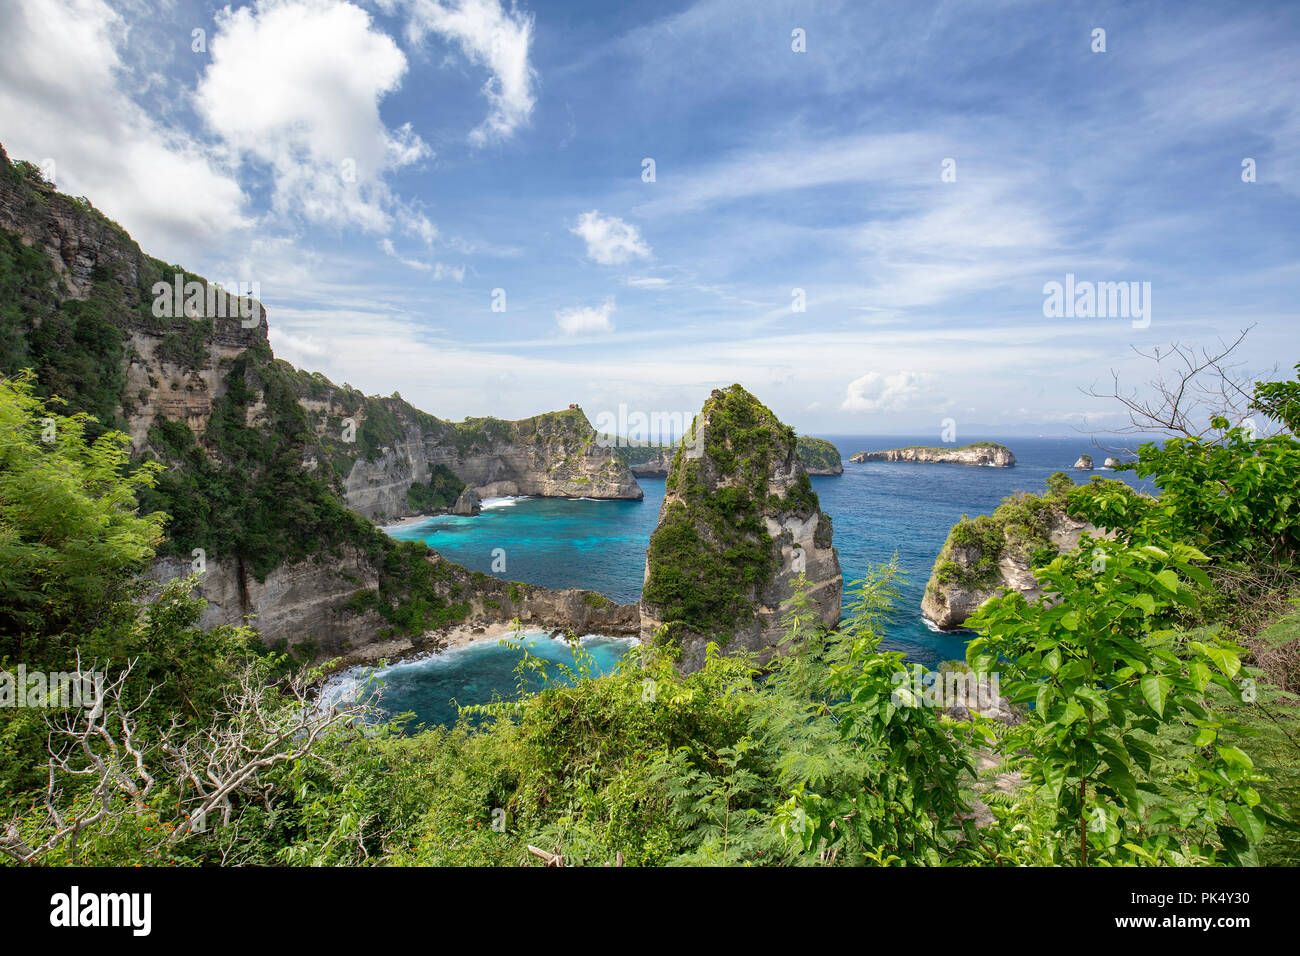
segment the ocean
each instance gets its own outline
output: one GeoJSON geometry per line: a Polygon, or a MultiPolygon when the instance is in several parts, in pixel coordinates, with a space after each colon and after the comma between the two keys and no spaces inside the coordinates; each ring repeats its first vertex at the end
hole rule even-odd
{"type": "MultiPolygon", "coordinates": [[[[1098,464],[1105,458],[1085,438],[1006,438],[979,435],[962,441],[999,440],[1014,451],[1018,464],[1010,468],[880,462],[853,464],[847,458],[859,451],[935,443],[932,436],[828,436],[844,458],[844,474],[811,479],[824,511],[831,516],[848,598],[852,583],[896,553],[904,575],[893,620],[882,645],[926,666],[964,657],[968,632],[940,633],[922,618],[920,603],[933,563],[952,525],[964,515],[988,514],[1008,495],[1016,491],[1042,492],[1049,474],[1061,470],[1083,483],[1092,474],[1119,478],[1142,491],[1155,491],[1128,472],[1075,472],[1070,467],[1081,453],[1090,453],[1098,464]]],[[[638,479],[646,495],[641,502],[530,498],[498,499],[486,501],[482,515],[471,517],[439,516],[385,530],[397,540],[423,540],[450,559],[474,570],[553,588],[576,587],[594,589],[623,604],[639,600],[644,574],[645,551],[664,495],[664,479],[638,479]]],[[[521,655],[519,648],[487,641],[435,656],[403,662],[381,673],[386,682],[382,707],[391,713],[412,709],[426,722],[446,723],[455,718],[453,699],[465,705],[515,693],[514,668],[521,655]]],[[[590,637],[600,671],[609,670],[631,642],[590,637]]],[[[557,661],[573,662],[565,644],[534,633],[527,636],[529,650],[557,661]]]]}

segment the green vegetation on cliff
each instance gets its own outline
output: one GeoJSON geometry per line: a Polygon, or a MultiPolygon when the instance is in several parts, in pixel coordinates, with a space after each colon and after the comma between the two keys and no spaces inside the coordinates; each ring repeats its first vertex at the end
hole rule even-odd
{"type": "Polygon", "coordinates": [[[831,470],[842,467],[842,460],[838,450],[829,440],[805,436],[797,436],[797,453],[804,466],[809,469],[826,470],[831,470]]]}
{"type": "Polygon", "coordinates": [[[1052,522],[1067,511],[1068,493],[1075,485],[1066,473],[1056,472],[1048,478],[1045,495],[1019,492],[1007,497],[991,515],[980,515],[973,519],[965,516],[953,527],[934,565],[933,576],[940,585],[955,585],[972,590],[990,587],[1000,580],[999,561],[1008,550],[1014,550],[1029,559],[1031,566],[1038,566],[1056,555],[1056,550],[1049,538],[1052,522]],[[967,549],[977,555],[976,560],[965,568],[952,558],[953,549],[967,549]]]}
{"type": "Polygon", "coordinates": [[[695,425],[703,439],[699,456],[693,457],[680,445],[665,485],[668,496],[647,552],[648,574],[642,598],[664,622],[677,622],[698,633],[728,635],[753,620],[756,598],[777,571],[779,557],[764,522],[764,513],[798,513],[806,517],[819,507],[806,473],[781,498],[768,494],[769,477],[779,466],[788,470],[795,459],[795,434],[740,385],[712,393],[695,425]]]}
{"type": "Polygon", "coordinates": [[[408,492],[408,503],[412,509],[418,512],[427,512],[451,508],[468,485],[444,465],[439,464],[432,469],[429,481],[425,483],[413,482],[408,492]]]}

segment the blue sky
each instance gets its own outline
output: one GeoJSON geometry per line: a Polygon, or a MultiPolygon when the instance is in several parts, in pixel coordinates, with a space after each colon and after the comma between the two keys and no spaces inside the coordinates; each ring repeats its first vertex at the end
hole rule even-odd
{"type": "Polygon", "coordinates": [[[1131,351],[1177,342],[1209,346],[1254,324],[1240,357],[1258,374],[1300,361],[1296,303],[1300,282],[1300,11],[1298,3],[772,3],[738,0],[636,4],[478,0],[274,0],[245,4],[17,0],[0,10],[0,139],[12,157],[52,161],[60,189],[88,196],[154,254],[222,281],[258,282],[278,356],[374,394],[394,392],[440,417],[523,416],[577,401],[588,411],[694,412],[713,387],[739,381],[802,432],[938,432],[941,420],[1052,430],[1108,423],[1117,409],[1078,392],[1118,371],[1136,384],[1148,371],[1131,351]],[[1149,326],[1114,317],[1044,317],[1044,285],[1072,273],[1081,281],[1151,283],[1149,326]],[[1243,159],[1254,159],[1256,182],[1242,182],[1243,159]],[[655,182],[643,181],[643,159],[655,160],[655,182]],[[1095,29],[1105,29],[1105,52],[1093,52],[1095,29]],[[505,312],[491,310],[496,289],[505,290],[505,312]],[[792,50],[793,30],[803,30],[805,53],[792,50]]]}

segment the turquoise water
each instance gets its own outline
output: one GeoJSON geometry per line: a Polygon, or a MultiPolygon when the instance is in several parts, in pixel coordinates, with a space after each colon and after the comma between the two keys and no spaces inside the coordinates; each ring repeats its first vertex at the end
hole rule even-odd
{"type": "MultiPolygon", "coordinates": [[[[1018,465],[1007,469],[936,464],[879,463],[853,464],[846,459],[856,451],[933,443],[933,436],[828,436],[845,458],[844,475],[811,479],[824,511],[833,516],[835,541],[847,585],[897,552],[905,576],[893,623],[883,644],[926,666],[964,657],[967,634],[938,632],[923,619],[919,605],[932,565],[951,527],[962,516],[992,512],[1004,497],[1018,490],[1042,492],[1047,476],[1058,469],[1086,482],[1088,474],[1069,470],[1080,452],[1102,456],[1084,439],[999,439],[1017,454],[1018,465]]],[[[450,559],[474,570],[554,588],[581,587],[596,590],[623,604],[639,600],[644,573],[645,552],[664,493],[664,479],[638,479],[646,495],[640,502],[526,498],[490,501],[477,517],[438,516],[388,531],[394,538],[425,541],[450,559]]],[[[387,692],[417,712],[446,716],[449,696],[468,704],[513,691],[512,669],[519,652],[490,645],[444,655],[438,664],[400,665],[392,671],[403,683],[387,692]]],[[[1100,471],[1093,473],[1143,486],[1129,474],[1100,471]]]]}
{"type": "MultiPolygon", "coordinates": [[[[382,669],[358,667],[331,681],[327,692],[331,699],[353,696],[372,674],[383,684],[377,703],[388,718],[410,712],[415,716],[409,730],[421,725],[450,724],[456,721],[458,705],[487,703],[499,694],[503,699],[515,696],[520,690],[535,691],[543,685],[531,674],[522,683],[515,670],[526,652],[546,662],[552,680],[563,683],[558,665],[576,669],[575,655],[569,645],[542,632],[530,631],[504,640],[491,637],[437,654],[406,660],[382,669]]],[[[587,636],[580,641],[596,673],[609,673],[627,652],[637,645],[636,639],[587,636]]]]}

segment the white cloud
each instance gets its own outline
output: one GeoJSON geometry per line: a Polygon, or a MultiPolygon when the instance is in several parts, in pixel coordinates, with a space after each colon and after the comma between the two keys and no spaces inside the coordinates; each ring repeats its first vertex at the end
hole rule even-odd
{"type": "Polygon", "coordinates": [[[921,376],[914,372],[904,370],[888,374],[872,371],[854,380],[848,386],[841,408],[850,411],[896,411],[906,407],[919,392],[921,376]]]}
{"type": "Polygon", "coordinates": [[[469,134],[474,146],[507,138],[519,127],[528,121],[536,100],[534,88],[535,72],[529,62],[534,17],[514,9],[506,11],[499,0],[411,0],[408,36],[412,43],[419,43],[430,31],[456,43],[472,64],[488,68],[490,76],[482,89],[492,108],[483,123],[469,134]]]}
{"type": "Polygon", "coordinates": [[[627,285],[637,288],[658,289],[667,288],[670,284],[670,280],[663,277],[627,277],[625,280],[627,285]]]}
{"type": "Polygon", "coordinates": [[[432,278],[436,281],[449,279],[458,283],[463,282],[466,272],[466,266],[451,266],[441,262],[431,263],[419,260],[406,258],[399,253],[391,239],[385,238],[379,242],[379,248],[388,256],[396,260],[405,266],[424,273],[432,273],[432,278]]]}
{"type": "Polygon", "coordinates": [[[237,156],[270,166],[274,182],[272,208],[282,216],[299,215],[310,221],[386,233],[394,224],[431,242],[435,231],[424,217],[401,208],[382,177],[388,172],[429,155],[429,148],[408,125],[387,129],[379,114],[379,101],[398,88],[407,68],[406,58],[391,38],[373,26],[369,13],[344,0],[261,0],[254,6],[217,13],[217,31],[210,42],[211,62],[196,90],[195,101],[200,116],[237,156]]]}
{"type": "Polygon", "coordinates": [[[5,48],[0,56],[0,129],[10,158],[39,162],[54,159],[56,184],[63,191],[87,196],[110,217],[120,222],[145,249],[170,258],[210,251],[214,237],[227,237],[253,226],[245,214],[245,196],[230,171],[208,155],[201,143],[181,132],[164,129],[121,88],[127,69],[122,59],[128,29],[122,17],[101,0],[24,0],[0,4],[0,34],[5,48]]]}
{"type": "Polygon", "coordinates": [[[611,318],[615,310],[615,299],[610,297],[598,307],[580,307],[558,311],[556,315],[557,325],[567,336],[587,332],[596,332],[607,333],[612,332],[614,327],[611,318]]]}
{"type": "Polygon", "coordinates": [[[622,264],[635,259],[649,259],[653,255],[650,247],[645,243],[636,227],[615,216],[601,217],[597,209],[580,215],[575,226],[569,231],[585,240],[587,256],[599,264],[612,265],[622,264]]]}
{"type": "Polygon", "coordinates": [[[381,250],[388,256],[395,259],[410,268],[425,272],[431,271],[432,267],[429,263],[405,258],[398,253],[391,239],[385,238],[380,241],[379,246],[381,250]]]}

